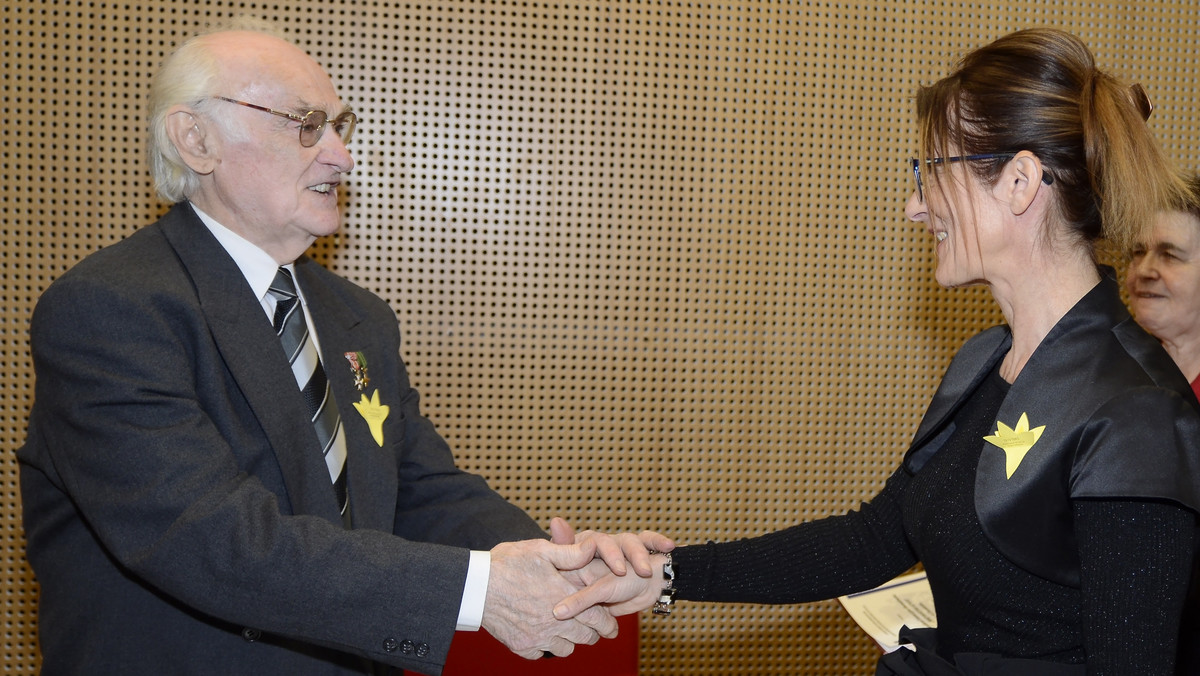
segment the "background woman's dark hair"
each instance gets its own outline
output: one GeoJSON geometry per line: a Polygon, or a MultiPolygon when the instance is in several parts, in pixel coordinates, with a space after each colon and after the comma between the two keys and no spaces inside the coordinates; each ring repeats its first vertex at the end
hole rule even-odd
{"type": "MultiPolygon", "coordinates": [[[[1187,190],[1182,176],[1164,154],[1145,123],[1151,107],[1140,87],[1130,87],[1096,68],[1093,54],[1079,38],[1056,29],[1030,29],[1012,33],[964,56],[953,73],[916,94],[922,158],[1027,150],[1036,155],[1053,178],[1058,214],[1076,236],[1090,244],[1103,237],[1123,250],[1139,239],[1150,221],[1148,214],[1183,204],[1187,190]]],[[[1006,160],[967,163],[982,181],[995,182],[1006,160]]]]}

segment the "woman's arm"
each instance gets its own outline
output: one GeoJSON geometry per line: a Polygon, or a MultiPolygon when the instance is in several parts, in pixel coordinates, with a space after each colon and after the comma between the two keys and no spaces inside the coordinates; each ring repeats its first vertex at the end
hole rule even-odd
{"type": "Polygon", "coordinates": [[[1194,562],[1196,520],[1193,512],[1174,503],[1138,500],[1081,500],[1074,500],[1073,508],[1080,553],[1084,642],[1089,676],[1173,676],[1182,611],[1194,562]]]}

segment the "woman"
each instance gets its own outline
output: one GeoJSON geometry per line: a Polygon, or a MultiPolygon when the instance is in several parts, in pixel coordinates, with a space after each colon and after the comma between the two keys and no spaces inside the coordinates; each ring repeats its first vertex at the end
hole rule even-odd
{"type": "Polygon", "coordinates": [[[1126,284],[1133,312],[1139,324],[1160,340],[1195,392],[1200,396],[1200,175],[1190,180],[1191,196],[1184,208],[1162,212],[1158,217],[1147,240],[1134,246],[1126,278],[1126,284]]]}
{"type": "MultiPolygon", "coordinates": [[[[1133,247],[1126,276],[1126,284],[1133,312],[1139,324],[1158,339],[1191,385],[1193,392],[1200,398],[1200,174],[1190,178],[1188,200],[1181,208],[1160,212],[1147,239],[1133,247]]],[[[1192,640],[1181,640],[1177,673],[1183,675],[1200,674],[1200,576],[1200,568],[1195,572],[1185,615],[1183,636],[1192,640]]]]}
{"type": "MultiPolygon", "coordinates": [[[[1188,386],[1159,344],[1129,319],[1112,272],[1096,265],[1093,246],[1102,236],[1124,247],[1140,238],[1141,216],[1180,202],[1186,186],[1162,155],[1144,122],[1151,107],[1139,87],[1129,88],[1095,68],[1092,54],[1080,40],[1061,31],[1041,29],[1013,33],[967,55],[952,74],[916,95],[922,157],[912,162],[918,183],[905,212],[935,239],[937,281],[946,287],[987,284],[1007,322],[971,338],[953,359],[902,463],[879,494],[859,510],[742,541],[677,548],[670,566],[661,554],[651,559],[672,574],[675,598],[725,602],[790,603],[826,599],[876,586],[922,562],[937,605],[938,628],[903,635],[918,647],[883,657],[877,674],[1062,674],[1168,676],[1174,671],[1181,613],[1195,556],[1196,511],[1200,506],[1200,421],[1189,399],[1188,386]]],[[[562,617],[591,602],[608,601],[616,613],[649,606],[668,613],[672,599],[661,580],[629,575],[603,578],[557,607],[562,617]]]]}

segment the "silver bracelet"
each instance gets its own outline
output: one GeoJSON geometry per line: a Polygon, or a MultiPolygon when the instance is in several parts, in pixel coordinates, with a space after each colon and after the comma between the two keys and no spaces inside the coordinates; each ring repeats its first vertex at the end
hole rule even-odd
{"type": "Polygon", "coordinates": [[[650,551],[650,555],[659,554],[663,554],[666,558],[663,568],[663,578],[665,583],[658,598],[655,602],[652,608],[652,613],[656,615],[661,615],[665,616],[670,614],[673,608],[676,591],[674,584],[675,578],[672,556],[669,552],[665,552],[650,551]]]}

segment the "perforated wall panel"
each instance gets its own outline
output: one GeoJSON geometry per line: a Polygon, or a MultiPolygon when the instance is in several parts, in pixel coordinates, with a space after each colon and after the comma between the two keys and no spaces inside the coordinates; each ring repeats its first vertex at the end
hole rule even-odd
{"type": "MultiPolygon", "coordinates": [[[[1106,67],[1143,83],[1159,105],[1152,122],[1175,158],[1193,167],[1197,132],[1194,60],[1199,22],[1196,3],[1039,0],[988,3],[893,0],[762,2],[617,1],[565,2],[484,1],[94,2],[37,0],[3,3],[2,270],[0,274],[0,523],[6,672],[36,670],[36,583],[24,562],[15,459],[33,394],[26,328],[33,304],[49,282],[89,252],[127,235],[159,214],[142,155],[143,107],[151,72],[173,45],[206,23],[243,11],[276,20],[333,75],[343,96],[365,119],[352,145],[358,164],[346,192],[344,233],[314,247],[318,259],[389,300],[398,314],[406,356],[428,412],[462,461],[542,522],[561,514],[579,526],[608,530],[653,527],[688,543],[750,536],[857,505],[877,490],[896,463],[955,346],[999,317],[983,291],[936,288],[930,238],[902,215],[911,184],[904,160],[914,152],[910,97],[963,51],[1017,28],[1051,24],[1083,35],[1106,67]]],[[[643,617],[642,670],[645,674],[870,674],[877,650],[832,601],[779,608],[687,603],[671,618],[643,617]]]]}

